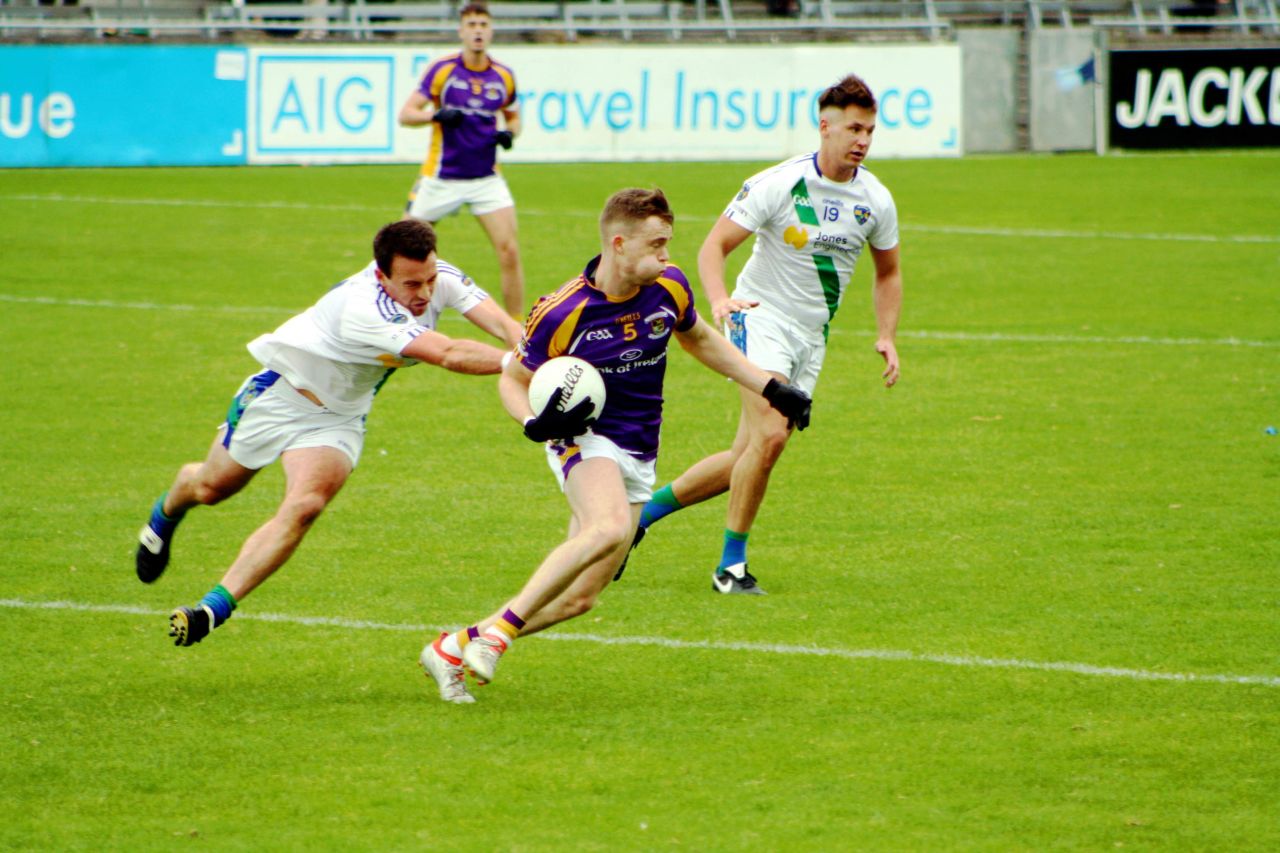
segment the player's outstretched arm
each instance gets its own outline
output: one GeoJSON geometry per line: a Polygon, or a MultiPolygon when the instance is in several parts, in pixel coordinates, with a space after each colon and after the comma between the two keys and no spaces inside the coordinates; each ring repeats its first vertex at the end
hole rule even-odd
{"type": "Polygon", "coordinates": [[[810,419],[810,398],[801,390],[776,379],[770,374],[753,364],[740,352],[699,317],[697,322],[689,331],[676,333],[677,339],[686,350],[705,365],[764,397],[772,407],[788,418],[792,425],[801,430],[807,427],[810,419]]]}
{"type": "Polygon", "coordinates": [[[505,352],[493,346],[469,339],[454,339],[437,332],[428,330],[418,335],[401,351],[401,355],[419,360],[454,372],[473,375],[491,375],[500,372],[505,352]]]}
{"type": "Polygon", "coordinates": [[[713,318],[717,324],[722,323],[731,313],[757,306],[758,302],[746,300],[729,299],[725,278],[726,258],[753,233],[722,215],[707,236],[698,253],[698,269],[704,292],[712,309],[713,318]]]}
{"type": "Polygon", "coordinates": [[[469,321],[495,338],[501,340],[510,348],[514,348],[521,337],[522,327],[491,298],[487,298],[463,314],[469,321]]]}
{"type": "Polygon", "coordinates": [[[875,277],[873,300],[877,323],[877,339],[875,347],[885,360],[886,366],[882,376],[887,387],[892,387],[899,379],[900,365],[895,341],[902,300],[902,280],[898,245],[890,249],[880,250],[870,247],[875,265],[875,277]]]}
{"type": "Polygon", "coordinates": [[[709,368],[731,379],[749,390],[760,393],[769,379],[770,375],[753,364],[699,316],[694,326],[685,332],[676,332],[676,338],[684,349],[709,368]]]}

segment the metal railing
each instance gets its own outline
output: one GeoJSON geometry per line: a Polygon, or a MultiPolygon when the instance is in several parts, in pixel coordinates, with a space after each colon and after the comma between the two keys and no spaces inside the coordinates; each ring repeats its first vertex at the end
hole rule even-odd
{"type": "MultiPolygon", "coordinates": [[[[728,0],[529,0],[488,3],[498,33],[577,40],[580,36],[677,41],[685,37],[734,39],[740,34],[801,38],[811,35],[855,36],[896,34],[935,41],[953,38],[957,22],[1041,27],[1086,25],[1141,35],[1212,30],[1242,34],[1280,34],[1277,0],[1226,0],[1218,5],[1196,5],[1195,0],[787,0],[785,16],[765,14],[764,3],[734,5],[728,0]],[[1195,14],[1208,8],[1221,9],[1220,15],[1195,14]]],[[[79,6],[20,5],[14,0],[0,0],[0,38],[22,35],[29,37],[188,36],[216,39],[289,34],[305,39],[335,38],[357,41],[379,38],[450,37],[457,31],[457,0],[375,3],[358,0],[350,2],[247,3],[243,1],[212,3],[187,0],[82,0],[79,6]]]]}
{"type": "MultiPolygon", "coordinates": [[[[456,2],[367,3],[362,0],[345,3],[168,3],[161,5],[142,0],[111,3],[92,2],[83,6],[33,6],[0,4],[0,37],[20,31],[42,35],[65,34],[198,34],[212,39],[232,35],[296,33],[300,37],[340,36],[354,41],[382,37],[456,34],[456,2]]],[[[911,14],[908,3],[880,3],[858,15],[838,13],[778,17],[761,14],[749,17],[736,13],[729,0],[682,2],[678,0],[566,0],[562,2],[489,2],[497,33],[557,36],[572,42],[585,33],[629,40],[642,35],[677,41],[686,35],[733,38],[740,33],[766,34],[843,33],[897,31],[937,39],[951,34],[948,22],[911,14]]]]}

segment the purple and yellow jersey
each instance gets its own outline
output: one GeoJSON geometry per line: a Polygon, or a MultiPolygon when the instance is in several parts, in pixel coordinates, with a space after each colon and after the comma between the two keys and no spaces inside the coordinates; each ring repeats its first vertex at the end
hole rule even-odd
{"type": "Polygon", "coordinates": [[[516,83],[512,70],[490,58],[486,68],[474,71],[465,65],[462,54],[457,53],[438,60],[428,68],[417,90],[433,102],[437,109],[447,107],[462,110],[464,117],[462,123],[452,129],[433,123],[431,140],[421,172],[424,176],[445,179],[473,179],[494,175],[496,155],[495,133],[497,129],[497,113],[512,106],[516,99],[516,83]]]}
{"type": "Polygon", "coordinates": [[[595,257],[582,273],[551,294],[543,297],[532,308],[516,352],[521,364],[533,371],[552,356],[573,355],[594,364],[603,376],[606,390],[606,404],[592,431],[609,439],[641,460],[652,460],[657,456],[663,399],[662,393],[668,347],[673,331],[686,332],[698,321],[692,291],[684,273],[677,266],[668,266],[655,284],[645,286],[629,299],[618,301],[602,292],[593,284],[600,257],[595,257]]]}

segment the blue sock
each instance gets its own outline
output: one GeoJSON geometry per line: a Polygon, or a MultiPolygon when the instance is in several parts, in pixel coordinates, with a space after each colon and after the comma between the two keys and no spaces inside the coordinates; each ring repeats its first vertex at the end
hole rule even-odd
{"type": "Polygon", "coordinates": [[[737,564],[746,562],[746,549],[749,533],[739,533],[726,528],[724,534],[724,543],[719,568],[723,568],[737,564]]]}
{"type": "Polygon", "coordinates": [[[647,528],[656,521],[682,508],[682,505],[675,496],[670,483],[654,493],[652,497],[643,508],[639,524],[643,528],[647,528]]]}
{"type": "Polygon", "coordinates": [[[200,605],[208,607],[214,614],[214,627],[218,626],[227,620],[237,606],[235,598],[220,583],[200,600],[200,605]]]}
{"type": "Polygon", "coordinates": [[[167,540],[182,518],[185,513],[179,513],[174,516],[170,516],[164,513],[163,506],[167,496],[167,492],[159,497],[153,506],[149,525],[156,534],[167,540]]]}

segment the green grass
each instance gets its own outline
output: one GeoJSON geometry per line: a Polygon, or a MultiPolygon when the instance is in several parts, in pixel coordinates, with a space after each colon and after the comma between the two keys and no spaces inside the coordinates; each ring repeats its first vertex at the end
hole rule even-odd
{"type": "MultiPolygon", "coordinates": [[[[415,667],[428,627],[474,621],[514,592],[563,532],[566,511],[540,455],[503,413],[492,382],[420,367],[394,377],[373,411],[361,466],[287,567],[246,600],[232,622],[192,650],[167,645],[164,613],[205,593],[281,495],[276,467],[228,504],[194,512],[181,527],[170,572],[152,588],[138,585],[130,565],[135,531],[179,464],[201,456],[238,382],[255,367],[243,346],[366,262],[372,232],[398,215],[412,167],[0,171],[0,310],[3,560],[0,615],[0,847],[55,849],[264,849],[615,850],[619,849],[808,850],[1276,849],[1280,844],[1280,579],[1280,436],[1280,319],[1280,154],[1020,157],[873,163],[899,203],[906,288],[899,387],[880,387],[866,263],[836,321],[811,428],[788,448],[752,538],[752,564],[771,596],[747,601],[713,596],[707,575],[717,556],[724,500],[688,509],[658,526],[597,610],[545,637],[523,641],[473,707],[444,706],[415,667]],[[783,652],[797,646],[910,654],[860,658],[783,652]],[[1053,662],[1131,671],[1111,676],[1036,667],[1053,662]],[[605,644],[594,638],[667,638],[685,646],[605,644]],[[263,614],[340,619],[331,626],[260,620],[263,614]],[[36,608],[66,601],[96,609],[36,608]],[[1158,680],[1178,672],[1211,680],[1158,680]]],[[[753,165],[743,164],[512,166],[530,300],[575,274],[594,250],[594,216],[605,196],[622,185],[663,185],[678,211],[674,256],[690,270],[702,235],[753,165]]],[[[735,392],[681,353],[672,357],[660,481],[727,443],[736,425],[735,392]]],[[[496,262],[474,220],[441,223],[442,254],[496,291],[496,262]]]]}

